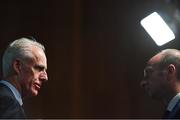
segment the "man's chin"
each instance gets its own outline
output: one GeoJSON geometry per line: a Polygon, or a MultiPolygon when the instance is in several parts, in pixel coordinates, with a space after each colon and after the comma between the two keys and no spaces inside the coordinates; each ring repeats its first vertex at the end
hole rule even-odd
{"type": "Polygon", "coordinates": [[[147,91],[148,95],[151,97],[152,97],[152,93],[149,91],[147,91]]]}
{"type": "Polygon", "coordinates": [[[34,91],[32,94],[32,96],[37,96],[38,95],[38,91],[34,91]]]}
{"type": "Polygon", "coordinates": [[[30,94],[29,95],[30,97],[37,96],[38,95],[38,91],[36,90],[32,90],[30,94]]]}
{"type": "Polygon", "coordinates": [[[34,89],[31,89],[31,90],[23,93],[22,96],[23,100],[25,98],[34,97],[32,96],[37,96],[38,95],[38,91],[34,89]]]}

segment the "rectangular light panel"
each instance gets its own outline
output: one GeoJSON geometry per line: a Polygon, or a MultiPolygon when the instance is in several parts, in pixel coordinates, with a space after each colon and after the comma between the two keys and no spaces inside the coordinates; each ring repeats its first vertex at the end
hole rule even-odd
{"type": "Polygon", "coordinates": [[[140,24],[141,22],[141,24],[149,35],[150,35],[157,45],[160,46],[176,38],[175,37],[175,36],[173,32],[172,31],[161,17],[158,13],[154,12],[153,13],[141,20],[140,24]]]}

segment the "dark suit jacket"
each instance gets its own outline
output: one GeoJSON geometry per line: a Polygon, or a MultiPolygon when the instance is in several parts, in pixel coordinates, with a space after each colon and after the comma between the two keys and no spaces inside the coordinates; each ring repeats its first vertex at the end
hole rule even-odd
{"type": "Polygon", "coordinates": [[[176,118],[180,119],[180,100],[179,100],[171,112],[166,112],[163,118],[170,119],[178,119],[176,118]]]}
{"type": "Polygon", "coordinates": [[[21,105],[20,107],[20,105],[16,99],[14,95],[10,89],[11,88],[9,88],[5,85],[4,84],[0,84],[0,118],[15,118],[13,119],[20,118],[25,118],[24,110],[23,109],[21,105]]]}

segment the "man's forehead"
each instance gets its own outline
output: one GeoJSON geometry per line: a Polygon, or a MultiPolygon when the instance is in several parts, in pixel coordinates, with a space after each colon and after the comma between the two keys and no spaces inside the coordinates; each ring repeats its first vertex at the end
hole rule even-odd
{"type": "Polygon", "coordinates": [[[147,66],[151,66],[157,64],[160,60],[161,62],[162,54],[160,53],[154,56],[147,62],[147,66]]]}
{"type": "Polygon", "coordinates": [[[152,70],[152,69],[157,67],[157,65],[161,59],[162,57],[162,55],[160,54],[156,54],[158,55],[153,56],[147,63],[144,69],[144,71],[152,70]]]}
{"type": "Polygon", "coordinates": [[[33,52],[32,50],[33,55],[33,59],[36,63],[37,65],[42,66],[46,68],[47,68],[47,60],[46,56],[44,52],[41,48],[34,46],[32,46],[32,48],[33,52]]]}

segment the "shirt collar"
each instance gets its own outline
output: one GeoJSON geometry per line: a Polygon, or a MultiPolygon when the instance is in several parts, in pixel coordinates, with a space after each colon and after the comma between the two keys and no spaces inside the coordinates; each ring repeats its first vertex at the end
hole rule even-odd
{"type": "Polygon", "coordinates": [[[180,99],[180,93],[177,94],[177,95],[172,98],[168,105],[167,109],[168,111],[172,111],[175,106],[180,99]]]}
{"type": "Polygon", "coordinates": [[[1,80],[0,83],[4,84],[5,85],[10,88],[10,89],[13,93],[16,99],[22,107],[23,104],[22,99],[20,94],[18,90],[10,83],[4,80],[1,80]]]}

